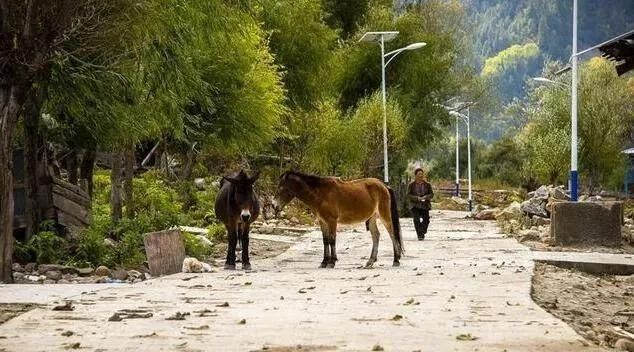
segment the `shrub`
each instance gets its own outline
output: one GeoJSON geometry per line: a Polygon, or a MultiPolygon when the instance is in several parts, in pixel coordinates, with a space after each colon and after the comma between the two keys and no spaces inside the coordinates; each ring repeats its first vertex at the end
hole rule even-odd
{"type": "Polygon", "coordinates": [[[185,251],[188,256],[194,257],[200,260],[211,255],[213,251],[213,247],[208,246],[199,239],[198,236],[190,233],[183,233],[183,238],[185,247],[185,251]]]}
{"type": "Polygon", "coordinates": [[[29,240],[29,244],[35,251],[37,263],[60,263],[67,255],[66,251],[67,249],[67,244],[65,240],[52,231],[41,231],[29,240]]]}
{"type": "Polygon", "coordinates": [[[223,242],[227,240],[227,238],[226,233],[227,235],[226,229],[224,225],[220,223],[216,223],[208,227],[208,235],[211,241],[214,242],[223,242]]]}

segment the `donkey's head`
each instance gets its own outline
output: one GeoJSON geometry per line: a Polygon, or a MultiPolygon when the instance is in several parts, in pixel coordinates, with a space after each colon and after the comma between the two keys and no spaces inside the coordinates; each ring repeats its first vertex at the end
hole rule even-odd
{"type": "Polygon", "coordinates": [[[297,185],[296,187],[297,180],[293,179],[295,176],[292,171],[287,171],[280,176],[279,183],[276,196],[273,202],[274,209],[276,215],[291,201],[296,197],[297,185]]]}
{"type": "Polygon", "coordinates": [[[259,171],[250,177],[242,170],[236,175],[230,176],[226,176],[223,178],[234,186],[234,191],[232,195],[231,203],[237,207],[240,211],[240,217],[243,222],[249,222],[255,205],[254,203],[255,197],[253,189],[253,185],[259,177],[259,171]]]}

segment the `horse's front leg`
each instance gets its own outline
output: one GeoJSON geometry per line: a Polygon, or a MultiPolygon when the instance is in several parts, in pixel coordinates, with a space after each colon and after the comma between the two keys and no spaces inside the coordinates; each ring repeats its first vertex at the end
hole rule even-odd
{"type": "Polygon", "coordinates": [[[322,235],[324,250],[324,254],[323,259],[320,265],[320,268],[326,268],[327,266],[330,261],[330,246],[328,238],[329,238],[328,233],[328,226],[324,222],[320,222],[321,229],[322,231],[322,235]]]}
{"type": "Polygon", "coordinates": [[[326,266],[329,268],[334,268],[335,264],[338,259],[336,253],[336,230],[337,224],[336,222],[334,223],[329,225],[328,238],[328,242],[330,249],[330,259],[326,266]]]}
{"type": "Polygon", "coordinates": [[[227,231],[228,242],[227,255],[226,262],[224,268],[227,270],[235,270],[236,264],[235,265],[236,259],[237,233],[237,227],[235,224],[231,226],[226,225],[227,231]]]}
{"type": "Polygon", "coordinates": [[[245,222],[242,226],[242,230],[240,238],[242,245],[242,266],[243,270],[251,270],[251,266],[249,258],[249,238],[250,224],[245,222]]]}
{"type": "Polygon", "coordinates": [[[366,264],[365,268],[371,268],[377,260],[378,250],[378,246],[380,237],[380,233],[377,225],[377,221],[376,217],[371,217],[368,222],[368,227],[372,237],[372,246],[370,258],[366,264]]]}

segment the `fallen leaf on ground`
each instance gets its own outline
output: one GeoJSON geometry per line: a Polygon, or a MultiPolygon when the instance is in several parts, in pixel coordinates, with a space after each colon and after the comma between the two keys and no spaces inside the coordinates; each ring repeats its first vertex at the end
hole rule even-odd
{"type": "Polygon", "coordinates": [[[194,327],[187,327],[187,326],[183,328],[190,330],[205,330],[209,329],[209,325],[200,325],[202,326],[194,327]]]}
{"type": "Polygon", "coordinates": [[[182,312],[176,312],[175,314],[164,319],[167,320],[185,320],[185,316],[187,316],[191,314],[188,312],[180,313],[182,312]]]}
{"type": "Polygon", "coordinates": [[[469,333],[466,334],[460,334],[456,336],[456,339],[460,341],[473,341],[479,339],[469,333]]]}
{"type": "Polygon", "coordinates": [[[67,301],[64,305],[55,306],[53,309],[53,311],[72,311],[76,308],[73,306],[71,301],[67,301]]]}
{"type": "Polygon", "coordinates": [[[384,348],[380,345],[379,344],[375,344],[372,349],[372,351],[384,351],[384,348]]]}

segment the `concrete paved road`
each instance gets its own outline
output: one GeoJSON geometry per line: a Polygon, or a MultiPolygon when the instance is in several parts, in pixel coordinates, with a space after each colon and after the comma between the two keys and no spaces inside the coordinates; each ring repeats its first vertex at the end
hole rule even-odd
{"type": "Polygon", "coordinates": [[[402,219],[406,253],[399,268],[391,268],[392,256],[388,235],[382,230],[379,260],[371,270],[360,269],[370,252],[371,240],[362,227],[341,232],[338,237],[339,261],[335,269],[317,269],[323,252],[320,234],[311,233],[285,253],[274,259],[253,263],[256,272],[222,271],[206,274],[179,274],[135,285],[114,287],[74,296],[76,310],[71,312],[52,311],[50,307],[31,311],[0,326],[0,351],[53,351],[76,347],[93,351],[312,351],[369,351],[380,346],[386,351],[592,351],[600,349],[583,346],[582,338],[569,327],[534,304],[530,297],[530,284],[533,265],[530,251],[512,239],[503,238],[492,222],[476,222],[463,219],[464,213],[434,210],[428,241],[417,242],[410,219],[402,219]],[[107,319],[124,308],[143,314],[149,311],[154,316],[115,322],[107,319]],[[190,313],[181,320],[165,320],[177,312],[190,313]]]}

